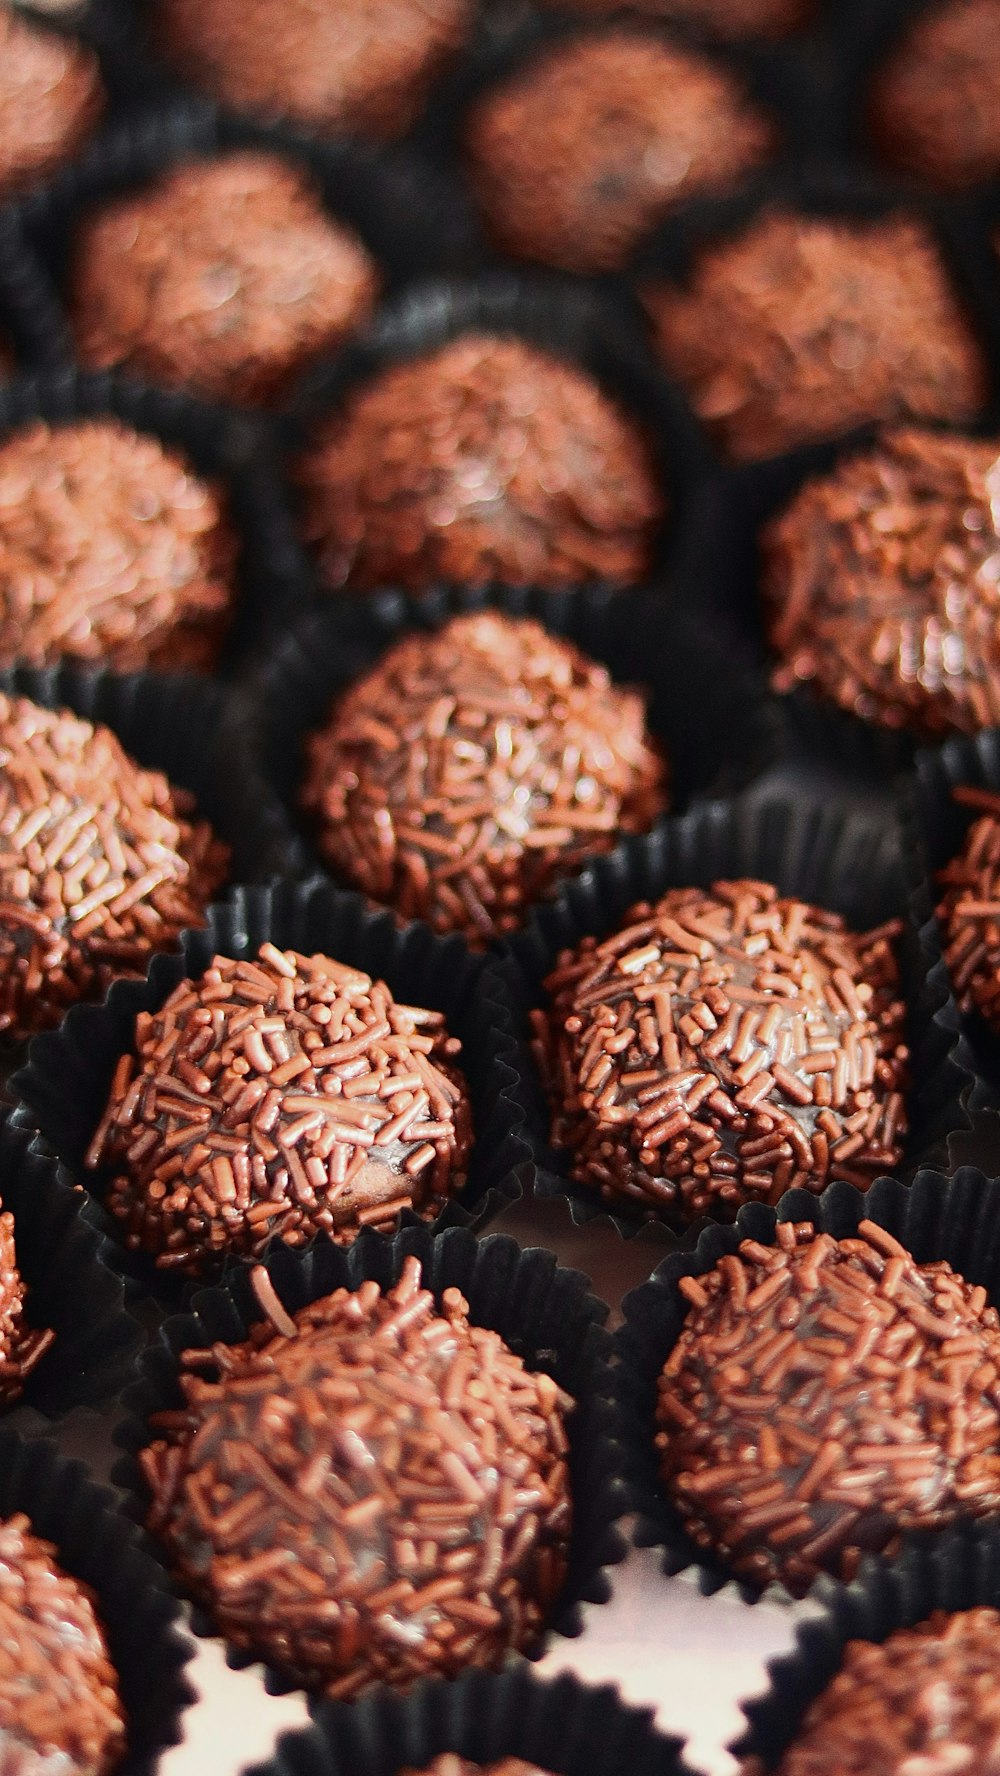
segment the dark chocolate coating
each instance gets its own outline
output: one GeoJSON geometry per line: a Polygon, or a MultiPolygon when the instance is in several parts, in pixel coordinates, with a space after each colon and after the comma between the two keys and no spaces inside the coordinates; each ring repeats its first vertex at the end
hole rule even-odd
{"type": "Polygon", "coordinates": [[[837,1240],[807,1224],[779,1223],[774,1247],[747,1240],[703,1275],[683,1278],[678,1286],[690,1305],[685,1324],[659,1378],[656,1424],[664,1485],[696,1544],[720,1553],[736,1573],[762,1585],[775,1580],[801,1595],[823,1569],[849,1580],[863,1552],[896,1552],[904,1532],[940,1529],[959,1518],[1000,1512],[1000,1319],[981,1286],[966,1283],[946,1262],[919,1265],[883,1228],[863,1220],[855,1238],[837,1240]]]}
{"type": "Polygon", "coordinates": [[[896,165],[938,188],[956,191],[1000,174],[1000,8],[995,0],[935,0],[914,18],[880,71],[873,86],[870,111],[872,131],[884,155],[896,165]]]}
{"type": "Polygon", "coordinates": [[[498,1666],[509,1652],[532,1647],[565,1576],[571,1514],[564,1416],[573,1403],[547,1375],[530,1373],[496,1333],[469,1323],[459,1290],[446,1289],[439,1309],[421,1285],[419,1260],[408,1258],[397,1285],[384,1297],[374,1281],[323,1298],[289,1318],[260,1272],[261,1300],[275,1324],[258,1326],[245,1345],[186,1353],[183,1410],[166,1415],[165,1435],[140,1457],[153,1500],[148,1519],[186,1588],[208,1605],[225,1639],[265,1657],[306,1687],[346,1699],[378,1679],[403,1687],[426,1673],[453,1676],[468,1665],[498,1666]]]}
{"type": "Polygon", "coordinates": [[[82,43],[34,23],[10,5],[0,5],[0,200],[4,200],[43,180],[73,156],[95,130],[104,110],[105,98],[97,56],[82,43]]]}
{"type": "Polygon", "coordinates": [[[874,448],[841,461],[832,471],[809,482],[763,533],[763,590],[771,644],[780,659],[774,682],[784,692],[808,684],[858,716],[934,739],[957,729],[972,732],[1000,721],[1000,455],[996,442],[909,430],[884,435],[874,448]]]}

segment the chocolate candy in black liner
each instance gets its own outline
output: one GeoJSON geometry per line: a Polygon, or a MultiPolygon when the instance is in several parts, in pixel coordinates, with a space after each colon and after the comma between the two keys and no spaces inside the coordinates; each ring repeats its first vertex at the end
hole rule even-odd
{"type": "MultiPolygon", "coordinates": [[[[723,41],[759,38],[766,39],[782,37],[808,23],[815,9],[815,0],[628,0],[627,11],[646,17],[686,24],[699,31],[723,41]]],[[[623,10],[620,0],[545,0],[545,4],[591,16],[615,13],[623,10]]]]}
{"type": "Polygon", "coordinates": [[[106,104],[98,58],[84,43],[19,13],[15,7],[0,7],[0,199],[6,201],[50,175],[63,164],[71,160],[97,128],[106,104]]]}
{"type": "Polygon", "coordinates": [[[995,0],[939,0],[919,10],[887,53],[872,82],[868,108],[869,127],[878,149],[895,167],[945,191],[963,190],[1000,173],[1000,35],[995,0]]]}
{"type": "MultiPolygon", "coordinates": [[[[379,1572],[371,1568],[352,1595],[341,1582],[353,1556],[343,1538],[311,1547],[307,1564],[324,1578],[325,1609],[318,1587],[283,1641],[279,1622],[299,1585],[277,1554],[254,1564],[254,1553],[273,1546],[275,1534],[298,1536],[328,1486],[316,1472],[316,1496],[305,1491],[306,1465],[294,1457],[293,1492],[280,1485],[282,1433],[276,1430],[265,1461],[251,1461],[258,1478],[238,1481],[247,1543],[235,1522],[233,1548],[208,1567],[184,1553],[187,1483],[177,1494],[177,1542],[167,1524],[167,1542],[201,1600],[212,1589],[210,1613],[195,1612],[196,1630],[216,1633],[215,1610],[223,1610],[233,1663],[247,1663],[255,1646],[269,1652],[275,1687],[286,1688],[304,1675],[352,1695],[382,1667],[403,1683],[439,1665],[455,1670],[467,1659],[495,1660],[512,1641],[538,1652],[544,1631],[579,1632],[578,1602],[608,1598],[602,1566],[621,1557],[621,1543],[613,1526],[621,1507],[607,1405],[606,1336],[596,1329],[607,1309],[586,1294],[586,1278],[556,1268],[553,1254],[521,1251],[506,1237],[475,1238],[457,1227],[436,1236],[408,1227],[389,1242],[365,1232],[348,1251],[320,1241],[300,1253],[275,1245],[260,1268],[232,1270],[224,1287],[199,1293],[191,1316],[167,1322],[161,1347],[148,1350],[142,1383],[125,1398],[130,1415],[114,1439],[133,1454],[115,1472],[144,1522],[150,1505],[141,1460],[170,1516],[169,1466],[185,1472],[185,1453],[141,1455],[153,1441],[185,1445],[192,1422],[180,1376],[182,1352],[196,1351],[186,1369],[198,1374],[221,1345],[245,1342],[261,1319],[261,1299],[287,1330],[289,1316],[304,1327],[297,1339],[278,1338],[255,1362],[269,1371],[256,1395],[273,1391],[270,1369],[297,1367],[330,1335],[304,1330],[331,1291],[357,1332],[399,1281],[414,1313],[413,1351],[440,1338],[442,1359],[458,1384],[465,1334],[421,1330],[427,1311],[409,1300],[417,1268],[433,1295],[435,1316],[462,1318],[468,1302],[471,1343],[487,1363],[472,1390],[483,1384],[482,1433],[503,1469],[507,1437],[518,1446],[521,1407],[527,1411],[519,1464],[522,1476],[537,1468],[541,1484],[508,1494],[512,1517],[477,1544],[471,1564],[463,1550],[468,1525],[488,1521],[507,1484],[496,1467],[478,1466],[467,1438],[450,1445],[446,1425],[462,1417],[462,1388],[450,1396],[430,1443],[399,1427],[429,1485],[440,1456],[445,1462],[433,1496],[406,1505],[409,1520],[427,1523],[427,1541],[442,1541],[440,1561],[421,1540],[411,1552],[404,1533],[389,1564],[399,1583],[382,1597],[379,1572]],[[409,1641],[368,1622],[368,1600],[389,1613],[419,1581],[414,1607],[421,1633],[409,1641]],[[248,1608],[212,1583],[250,1554],[248,1608]],[[494,1572],[494,1589],[480,1596],[474,1586],[485,1569],[494,1572]],[[516,1356],[526,1363],[514,1394],[506,1395],[516,1356]],[[475,1475],[478,1497],[449,1454],[475,1475]],[[578,1403],[562,1418],[564,1395],[578,1403]],[[569,1447],[559,1452],[563,1423],[569,1447]]],[[[338,1382],[329,1381],[330,1406],[301,1433],[315,1452],[332,1437],[347,1438],[343,1489],[331,1475],[328,1525],[357,1502],[367,1547],[396,1512],[394,1483],[349,1461],[375,1435],[370,1411],[338,1417],[338,1382]],[[371,1500],[372,1485],[383,1500],[383,1518],[371,1500]]],[[[414,1415],[437,1386],[420,1364],[405,1388],[388,1383],[384,1411],[414,1415]]],[[[227,1434],[216,1446],[223,1482],[240,1448],[227,1434]]],[[[371,1342],[359,1346],[357,1379],[369,1388],[361,1369],[383,1360],[371,1342]]],[[[306,1385],[289,1400],[293,1416],[307,1406],[313,1390],[306,1385]]],[[[204,1398],[210,1419],[220,1396],[213,1384],[204,1398]]],[[[192,1448],[192,1465],[207,1446],[203,1437],[192,1448]]]]}
{"type": "Polygon", "coordinates": [[[253,1776],[325,1776],[349,1770],[353,1776],[403,1776],[404,1769],[463,1770],[467,1759],[474,1771],[506,1770],[511,1758],[523,1776],[524,1766],[559,1776],[618,1776],[625,1769],[637,1776],[686,1776],[678,1741],[654,1730],[652,1711],[628,1706],[612,1686],[592,1687],[567,1674],[543,1682],[521,1663],[499,1675],[475,1670],[449,1682],[425,1678],[404,1696],[382,1687],[347,1708],[325,1702],[317,1705],[310,1730],[282,1736],[272,1761],[253,1770],[253,1776]]]}

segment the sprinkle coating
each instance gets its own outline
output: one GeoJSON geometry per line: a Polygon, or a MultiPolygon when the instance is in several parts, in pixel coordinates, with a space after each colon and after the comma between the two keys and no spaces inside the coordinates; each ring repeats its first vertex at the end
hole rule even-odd
{"type": "MultiPolygon", "coordinates": [[[[627,11],[649,17],[683,22],[721,39],[772,38],[783,36],[808,22],[814,8],[814,0],[629,0],[627,11]]],[[[594,14],[607,14],[622,11],[620,0],[574,0],[574,12],[594,14]]],[[[545,0],[546,4],[564,9],[564,0],[545,0]]]]}
{"type": "Polygon", "coordinates": [[[48,1329],[40,1330],[28,1326],[24,1319],[25,1287],[17,1262],[14,1218],[8,1211],[0,1212],[0,1405],[7,1407],[17,1402],[22,1396],[26,1382],[54,1342],[55,1333],[48,1329]]]}
{"type": "Polygon", "coordinates": [[[875,80],[871,103],[871,120],[877,143],[892,162],[941,189],[957,190],[996,176],[1000,169],[1000,17],[995,0],[938,0],[915,17],[875,80]]]}
{"type": "Polygon", "coordinates": [[[81,42],[36,24],[7,4],[0,7],[0,199],[6,200],[49,175],[76,153],[95,130],[106,104],[97,56],[81,42]]]}

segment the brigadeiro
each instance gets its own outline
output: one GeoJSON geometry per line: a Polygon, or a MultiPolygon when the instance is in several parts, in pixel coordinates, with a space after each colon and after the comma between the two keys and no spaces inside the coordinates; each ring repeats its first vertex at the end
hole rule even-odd
{"type": "Polygon", "coordinates": [[[619,26],[553,42],[477,100],[464,131],[466,156],[476,196],[495,242],[512,254],[584,274],[621,268],[640,239],[669,211],[693,195],[723,192],[760,163],[776,145],[776,130],[764,113],[751,103],[737,77],[707,57],[633,27],[619,26]]]}
{"type": "Polygon", "coordinates": [[[396,1003],[387,985],[324,955],[305,957],[266,943],[251,960],[215,956],[200,980],[183,979],[158,1011],[138,1015],[134,1053],[122,1055],[85,1163],[114,1169],[106,1205],[125,1227],[128,1246],[154,1254],[158,1266],[196,1273],[226,1252],[257,1253],[274,1237],[301,1246],[317,1233],[346,1244],[366,1226],[390,1231],[407,1208],[429,1219],[465,1184],[472,1141],[471,1111],[464,1080],[455,1063],[461,1050],[438,1012],[396,1003]]]}
{"type": "Polygon", "coordinates": [[[12,1406],[22,1396],[25,1384],[54,1342],[55,1333],[49,1329],[36,1329],[28,1326],[24,1318],[26,1288],[17,1262],[14,1217],[3,1209],[0,1201],[0,1407],[12,1406]]]}
{"type": "Polygon", "coordinates": [[[807,684],[861,717],[933,739],[956,729],[973,731],[1000,722],[1000,455],[996,442],[910,429],[885,434],[871,450],[845,458],[830,472],[810,481],[763,533],[763,593],[771,644],[780,658],[774,684],[783,692],[807,684]]]}
{"type": "Polygon", "coordinates": [[[553,1108],[553,1142],[569,1150],[572,1177],[612,1203],[686,1222],[705,1214],[731,1221],[745,1200],[777,1201],[786,1189],[801,1186],[817,1191],[836,1178],[864,1188],[900,1159],[906,1126],[907,1047],[893,924],[861,935],[849,930],[839,915],[781,895],[770,884],[740,880],[671,890],[654,905],[639,904],[607,939],[588,938],[561,955],[545,984],[549,1006],[533,1014],[536,1051],[553,1108]]]}
{"type": "Polygon", "coordinates": [[[873,134],[887,157],[905,170],[938,187],[957,190],[1000,174],[1000,14],[996,0],[937,0],[914,18],[874,82],[870,111],[873,134]]]}
{"type": "MultiPolygon", "coordinates": [[[[721,39],[768,38],[783,36],[808,21],[814,9],[814,0],[628,0],[627,11],[653,17],[682,21],[721,39]]],[[[571,0],[546,0],[546,4],[581,13],[611,13],[623,10],[622,0],[571,0]]]]}
{"type": "Polygon", "coordinates": [[[97,56],[79,41],[29,20],[11,5],[0,5],[0,200],[19,193],[70,160],[95,129],[105,108],[105,97],[97,56]]]}
{"type": "Polygon", "coordinates": [[[937,419],[956,423],[972,419],[988,398],[988,369],[931,235],[922,222],[897,213],[876,221],[821,218],[776,211],[757,219],[750,228],[703,251],[684,287],[651,284],[644,292],[660,357],[683,384],[694,407],[728,457],[738,461],[765,458],[874,420],[937,419]]]}
{"type": "Polygon", "coordinates": [[[646,729],[644,695],[613,684],[608,671],[534,621],[483,612],[454,618],[437,631],[408,634],[336,703],[326,724],[308,740],[302,803],[315,822],[321,854],[358,887],[407,918],[420,917],[441,933],[461,931],[476,948],[521,925],[527,908],[592,855],[611,849],[623,833],[647,830],[666,806],[666,768],[646,729]]]}
{"type": "Polygon", "coordinates": [[[299,465],[305,535],[316,551],[325,586],[365,591],[388,585],[419,591],[439,582],[529,584],[551,589],[597,579],[624,584],[641,580],[651,568],[654,541],[665,511],[650,447],[639,426],[582,371],[514,337],[466,334],[423,357],[393,365],[353,391],[341,411],[321,426],[299,465]]]}
{"type": "Polygon", "coordinates": [[[215,664],[232,614],[236,542],[219,488],[201,479],[182,453],[109,417],[51,426],[40,421],[12,434],[0,447],[0,663],[52,664],[66,656],[124,672],[152,667],[206,671],[215,664]]]}
{"type": "Polygon", "coordinates": [[[462,45],[471,21],[473,0],[314,0],[156,0],[155,27],[161,48],[193,83],[231,107],[294,120],[321,134],[389,138],[404,134],[422,108],[436,75],[462,45]]]}
{"type": "Polygon", "coordinates": [[[872,1222],[861,1221],[856,1237],[838,1240],[808,1224],[778,1223],[773,1247],[748,1238],[704,1275],[683,1277],[677,1285],[689,1305],[683,1328],[659,1378],[656,1418],[661,1477],[688,1533],[699,1548],[721,1552],[735,1573],[762,1585],[776,1580],[800,1596],[823,1569],[849,1580],[864,1552],[897,1552],[903,1532],[939,1529],[956,1519],[1000,1512],[1000,1320],[983,1287],[968,1283],[945,1262],[919,1264],[890,1234],[872,1222]]]}
{"type": "Polygon", "coordinates": [[[959,853],[936,878],[944,892],[937,911],[944,933],[945,958],[956,997],[964,1011],[978,1010],[992,1028],[1000,1031],[1000,795],[972,787],[958,787],[954,792],[954,801],[976,812],[959,853]]]}
{"type": "Polygon", "coordinates": [[[572,1510],[565,1420],[574,1403],[546,1374],[530,1372],[497,1333],[471,1323],[459,1289],[445,1289],[439,1306],[422,1284],[419,1260],[406,1258],[397,1284],[385,1293],[370,1279],[353,1292],[341,1289],[288,1316],[262,1270],[254,1277],[269,1323],[256,1325],[245,1344],[187,1351],[181,1356],[184,1407],[162,1415],[164,1434],[139,1456],[151,1497],[147,1526],[165,1542],[173,1569],[231,1643],[264,1658],[305,1687],[349,1698],[377,1679],[403,1687],[424,1674],[453,1676],[469,1665],[499,1666],[510,1651],[531,1649],[566,1576],[572,1510]]]}
{"type": "Polygon", "coordinates": [[[182,929],[203,924],[205,908],[225,875],[228,853],[206,823],[194,817],[192,799],[158,772],[141,769],[125,752],[112,732],[63,710],[48,710],[24,698],[0,695],[0,1030],[18,1039],[57,1023],[75,1000],[99,998],[115,977],[142,975],[151,954],[173,948],[182,929]]]}
{"type": "Polygon", "coordinates": [[[60,1567],[54,1546],[33,1534],[29,1518],[19,1512],[0,1523],[0,1736],[5,1776],[39,1776],[58,1769],[76,1776],[110,1776],[125,1756],[127,1724],[105,1634],[91,1590],[60,1567]]]}
{"type": "Polygon", "coordinates": [[[74,243],[70,279],[73,326],[80,358],[91,369],[125,366],[158,383],[183,387],[209,399],[265,405],[280,401],[294,379],[324,353],[332,351],[369,315],[379,283],[371,257],[353,232],[327,215],[308,175],[276,156],[258,151],[243,151],[175,166],[149,186],[101,206],[79,225],[74,243]]]}
{"type": "MultiPolygon", "coordinates": [[[[860,1639],[846,1643],[840,1670],[807,1711],[794,1741],[776,1765],[767,1765],[778,1776],[926,1776],[942,1776],[954,1772],[990,1772],[1000,1764],[1000,1734],[996,1690],[997,1637],[1000,1632],[1000,1611],[984,1606],[951,1614],[939,1610],[915,1626],[897,1629],[881,1645],[860,1639]]],[[[744,1766],[745,1776],[763,1776],[765,1765],[755,1758],[744,1766]]]]}

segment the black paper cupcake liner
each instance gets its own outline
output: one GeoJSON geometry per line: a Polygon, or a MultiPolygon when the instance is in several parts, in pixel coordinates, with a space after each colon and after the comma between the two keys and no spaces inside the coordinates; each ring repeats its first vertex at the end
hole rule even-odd
{"type": "Polygon", "coordinates": [[[1000,1609],[1000,1534],[995,1527],[963,1525],[936,1537],[910,1538],[896,1561],[868,1558],[862,1563],[857,1579],[846,1587],[822,1579],[811,1596],[817,1612],[797,1628],[794,1651],[769,1663],[770,1688],[765,1696],[741,1704],[749,1726],[731,1749],[734,1756],[758,1759],[763,1770],[774,1770],[797,1735],[809,1706],[822,1693],[841,1667],[848,1641],[884,1642],[895,1630],[913,1627],[937,1611],[956,1612],[983,1606],[1000,1609]]]}
{"type": "MultiPolygon", "coordinates": [[[[496,1330],[529,1367],[549,1373],[578,1403],[567,1422],[573,1517],[567,1579],[544,1632],[573,1637],[581,1632],[581,1604],[605,1602],[610,1594],[608,1570],[623,1558],[625,1544],[616,1526],[623,1507],[610,1401],[609,1336],[602,1328],[608,1308],[589,1292],[589,1279],[579,1272],[557,1267],[555,1255],[540,1249],[522,1250],[510,1236],[492,1235],[478,1241],[469,1228],[450,1228],[436,1237],[429,1229],[409,1226],[388,1240],[366,1231],[348,1250],[321,1241],[300,1252],[273,1244],[263,1262],[280,1300],[291,1313],[342,1286],[353,1290],[372,1277],[383,1290],[393,1285],[409,1255],[421,1259],[424,1283],[439,1299],[447,1287],[458,1287],[469,1304],[471,1322],[496,1330]]],[[[244,1340],[250,1326],[262,1318],[247,1267],[232,1267],[219,1286],[194,1295],[189,1314],[170,1319],[141,1359],[141,1379],[124,1396],[125,1417],[115,1432],[115,1443],[127,1452],[113,1474],[130,1495],[129,1513],[143,1521],[147,1497],[136,1455],[150,1440],[149,1417],[179,1405],[178,1356],[183,1349],[244,1340]]],[[[265,1668],[268,1691],[281,1694],[294,1686],[277,1670],[265,1668]]],[[[208,1614],[199,1604],[192,1615],[196,1632],[209,1637],[215,1632],[208,1614]]],[[[252,1662],[251,1656],[227,1647],[228,1662],[237,1669],[252,1662]]]]}
{"type": "MultiPolygon", "coordinates": [[[[41,263],[26,241],[16,214],[9,208],[0,208],[0,342],[12,350],[17,364],[23,368],[43,368],[60,363],[68,354],[69,346],[64,323],[53,287],[41,263]]],[[[0,394],[5,389],[5,379],[0,375],[0,394]]]]}
{"type": "Polygon", "coordinates": [[[514,1756],[557,1776],[620,1776],[626,1769],[634,1776],[686,1776],[679,1741],[656,1732],[651,1711],[628,1706],[612,1686],[588,1687],[569,1674],[544,1682],[523,1666],[498,1674],[476,1669],[451,1682],[424,1680],[405,1697],[382,1688],[352,1705],[320,1704],[310,1730],[281,1737],[274,1758],[243,1776],[390,1776],[398,1776],[403,1768],[422,1769],[443,1753],[453,1752],[484,1766],[514,1756]]]}
{"type": "Polygon", "coordinates": [[[792,798],[775,794],[708,804],[664,821],[652,834],[629,840],[560,889],[550,906],[536,908],[524,931],[504,941],[499,967],[515,1006],[521,1045],[519,1082],[527,1132],[543,1171],[536,1190],[568,1196],[574,1221],[581,1223],[607,1213],[623,1236],[632,1236],[650,1217],[605,1201],[570,1178],[567,1154],[550,1146],[551,1115],[528,1041],[528,1014],[547,1003],[543,984],[560,954],[588,935],[603,937],[615,929],[638,901],[655,901],[673,886],[709,886],[719,879],[748,877],[776,883],[780,890],[840,913],[854,930],[867,930],[898,916],[904,923],[897,950],[905,999],[912,1085],[906,1097],[910,1124],[902,1166],[944,1162],[948,1137],[971,1126],[966,1101],[972,1088],[957,1015],[942,966],[928,970],[928,959],[907,907],[907,887],[895,822],[865,817],[834,800],[801,792],[792,798]]]}
{"type": "Polygon", "coordinates": [[[232,622],[220,653],[218,672],[222,677],[232,673],[285,622],[302,598],[300,554],[270,436],[249,417],[197,401],[180,392],[159,390],[115,371],[90,373],[70,366],[0,383],[0,440],[39,419],[55,426],[110,416],[188,457],[199,474],[220,485],[238,543],[232,622]]]}
{"type": "MultiPolygon", "coordinates": [[[[26,1064],[11,1081],[15,1123],[40,1138],[43,1150],[59,1158],[71,1183],[85,1188],[94,1200],[90,1215],[107,1237],[118,1266],[133,1283],[167,1303],[189,1294],[191,1286],[156,1268],[150,1256],[126,1251],[117,1223],[102,1205],[114,1168],[85,1171],[84,1156],[105,1108],[117,1060],[133,1047],[137,1013],[157,1009],[181,979],[199,977],[215,954],[250,957],[266,941],[307,954],[323,952],[385,980],[398,1000],[441,1010],[463,1047],[460,1062],[470,1092],[474,1142],[466,1185],[427,1226],[435,1234],[449,1227],[479,1228],[517,1198],[531,1179],[530,1150],[521,1135],[522,1111],[515,1089],[515,1048],[503,986],[484,959],[471,957],[458,939],[440,940],[420,926],[398,927],[387,913],[372,913],[359,898],[315,881],[233,889],[229,901],[209,908],[206,928],[183,933],[179,954],[155,956],[143,981],[115,981],[102,1005],[74,1006],[58,1030],[33,1039],[26,1064]]],[[[418,1219],[407,1210],[403,1226],[418,1219]]]]}
{"type": "Polygon", "coordinates": [[[319,853],[314,825],[298,806],[306,764],[306,738],[324,723],[336,699],[407,633],[435,630],[456,615],[486,609],[532,618],[607,666],[616,682],[644,686],[650,692],[649,723],[669,761],[671,806],[684,806],[694,798],[737,792],[769,767],[780,751],[780,736],[771,703],[751,670],[743,668],[730,643],[652,589],[616,590],[604,587],[546,593],[527,588],[478,587],[440,587],[419,596],[388,592],[365,598],[331,597],[317,602],[292,626],[231,704],[224,744],[231,761],[230,780],[234,796],[252,806],[273,835],[265,857],[273,871],[330,870],[319,853]]]}
{"type": "MultiPolygon", "coordinates": [[[[775,1208],[760,1203],[743,1205],[733,1226],[708,1226],[658,1265],[648,1282],[627,1295],[622,1305],[624,1324],[616,1335],[616,1391],[629,1510],[636,1514],[635,1545],[661,1548],[666,1573],[695,1568],[700,1589],[708,1595],[736,1577],[722,1555],[708,1555],[688,1534],[661,1481],[654,1442],[656,1382],[681,1330],[689,1307],[677,1288],[682,1277],[702,1275],[746,1238],[774,1246],[778,1222],[809,1222],[836,1238],[853,1238],[860,1222],[867,1219],[887,1229],[921,1264],[944,1259],[970,1283],[984,1285],[993,1303],[1000,1303],[1000,1180],[989,1180],[973,1167],[961,1167],[952,1179],[932,1170],[919,1170],[910,1186],[890,1176],[878,1179],[866,1193],[838,1181],[817,1197],[801,1188],[787,1193],[775,1208]]],[[[738,1581],[741,1594],[752,1603],[765,1594],[774,1601],[792,1602],[782,1585],[771,1585],[765,1593],[748,1582],[738,1581]]]]}
{"type": "Polygon", "coordinates": [[[119,1682],[127,1726],[127,1750],[115,1776],[153,1776],[162,1753],[180,1741],[182,1714],[195,1697],[184,1671],[194,1649],[180,1633],[181,1612],[164,1583],[156,1563],[144,1549],[134,1527],[117,1508],[112,1492],[91,1482],[82,1463],[64,1458],[49,1439],[26,1439],[5,1428],[0,1430],[0,1518],[24,1511],[35,1533],[55,1545],[57,1560],[66,1572],[92,1588],[119,1682]]]}

